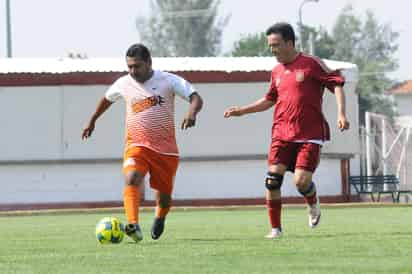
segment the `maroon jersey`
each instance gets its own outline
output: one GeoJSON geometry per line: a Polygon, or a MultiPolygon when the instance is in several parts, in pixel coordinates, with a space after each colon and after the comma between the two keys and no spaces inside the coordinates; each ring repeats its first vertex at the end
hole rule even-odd
{"type": "Polygon", "coordinates": [[[293,62],[286,64],[279,64],[272,69],[270,89],[265,96],[267,100],[276,101],[274,115],[272,130],[272,138],[285,141],[330,140],[329,126],[322,112],[322,99],[325,86],[333,93],[335,86],[343,86],[344,82],[344,78],[336,71],[331,71],[319,58],[300,53],[293,62]]]}

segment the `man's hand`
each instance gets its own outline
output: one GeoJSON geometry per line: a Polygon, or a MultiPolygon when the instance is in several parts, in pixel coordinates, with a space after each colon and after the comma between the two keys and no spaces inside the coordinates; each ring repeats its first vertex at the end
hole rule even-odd
{"type": "Polygon", "coordinates": [[[184,130],[195,126],[196,118],[197,115],[201,109],[203,105],[203,101],[199,94],[197,92],[193,92],[189,97],[190,101],[190,105],[189,110],[181,125],[181,129],[184,130]]]}
{"type": "Polygon", "coordinates": [[[163,105],[165,101],[163,97],[159,95],[154,97],[156,98],[156,103],[160,106],[162,106],[163,105]]]}
{"type": "Polygon", "coordinates": [[[94,123],[90,123],[85,129],[84,127],[82,134],[82,138],[83,140],[89,138],[92,134],[95,128],[95,124],[94,123]]]}
{"type": "Polygon", "coordinates": [[[183,121],[181,125],[181,129],[184,130],[188,129],[188,128],[196,126],[195,125],[196,117],[194,116],[189,116],[188,114],[188,118],[187,116],[183,121]]]}
{"type": "Polygon", "coordinates": [[[348,120],[347,120],[346,116],[341,114],[342,115],[338,115],[337,124],[338,129],[341,131],[343,131],[349,129],[350,125],[348,120]]]}
{"type": "Polygon", "coordinates": [[[95,112],[92,116],[92,117],[89,121],[87,126],[83,129],[82,135],[82,139],[86,139],[90,137],[92,134],[95,128],[95,123],[100,116],[114,103],[110,101],[104,97],[99,101],[99,102],[95,112]]]}
{"type": "Polygon", "coordinates": [[[240,112],[240,108],[237,106],[234,106],[230,107],[224,111],[224,117],[227,118],[231,117],[232,116],[240,116],[243,114],[240,112]]]}

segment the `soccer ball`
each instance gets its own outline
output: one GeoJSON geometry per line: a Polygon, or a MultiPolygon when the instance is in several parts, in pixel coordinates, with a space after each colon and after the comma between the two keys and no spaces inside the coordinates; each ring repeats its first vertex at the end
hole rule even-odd
{"type": "Polygon", "coordinates": [[[124,236],[124,226],[119,219],[112,217],[105,217],[98,222],[96,226],[96,231],[95,231],[97,239],[101,244],[115,244],[119,243],[123,240],[124,236]]]}

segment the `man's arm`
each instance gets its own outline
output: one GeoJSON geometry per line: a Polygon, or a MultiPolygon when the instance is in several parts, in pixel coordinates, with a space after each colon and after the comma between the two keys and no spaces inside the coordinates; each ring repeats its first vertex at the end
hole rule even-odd
{"type": "Polygon", "coordinates": [[[244,106],[240,107],[236,106],[233,106],[224,111],[224,117],[227,118],[233,116],[242,116],[242,115],[251,113],[260,112],[264,111],[272,107],[275,103],[275,101],[268,100],[264,97],[251,104],[244,106]]]}
{"type": "Polygon", "coordinates": [[[333,89],[336,97],[337,109],[337,127],[342,131],[349,129],[349,121],[347,120],[346,113],[346,102],[345,97],[342,86],[337,86],[333,89]]]}
{"type": "Polygon", "coordinates": [[[103,97],[99,102],[96,109],[94,114],[92,116],[88,124],[83,130],[82,135],[82,139],[86,139],[90,137],[91,136],[93,131],[94,131],[95,125],[96,120],[114,103],[110,101],[103,97]]]}
{"type": "Polygon", "coordinates": [[[189,110],[181,125],[181,129],[187,129],[187,128],[195,126],[196,117],[198,113],[201,109],[203,105],[203,101],[199,94],[196,91],[189,96],[190,100],[190,103],[189,110]]]}

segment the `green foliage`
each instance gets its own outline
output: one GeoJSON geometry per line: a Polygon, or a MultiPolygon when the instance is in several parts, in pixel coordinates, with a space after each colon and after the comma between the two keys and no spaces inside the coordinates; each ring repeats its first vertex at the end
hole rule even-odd
{"type": "MultiPolygon", "coordinates": [[[[143,212],[140,217],[142,229],[145,237],[141,243],[133,244],[127,237],[122,243],[115,245],[102,245],[97,242],[94,233],[95,223],[108,214],[82,214],[11,217],[0,217],[0,274],[51,274],[154,273],[180,274],[185,273],[265,274],[269,273],[310,274],[328,274],[411,273],[410,255],[412,218],[410,218],[410,206],[380,208],[323,208],[321,225],[314,230],[307,227],[307,212],[305,208],[284,208],[282,217],[284,224],[284,237],[277,240],[268,240],[263,237],[269,230],[266,209],[260,208],[245,210],[172,211],[167,220],[165,232],[157,242],[150,239],[150,229],[153,213],[143,212]]],[[[123,216],[120,210],[116,215],[123,216]]]]}
{"type": "MultiPolygon", "coordinates": [[[[360,76],[357,88],[359,96],[360,116],[359,118],[362,124],[364,123],[364,113],[367,111],[384,114],[392,118],[396,115],[392,100],[383,93],[395,83],[388,77],[388,73],[394,71],[398,66],[397,61],[394,56],[398,48],[397,41],[399,34],[393,31],[390,25],[386,24],[379,24],[374,14],[370,11],[366,11],[366,17],[364,21],[354,14],[352,6],[348,5],[342,11],[336,22],[330,35],[323,29],[315,30],[307,28],[303,28],[303,32],[313,31],[315,36],[315,55],[327,59],[339,60],[354,63],[358,66],[360,76]]],[[[305,34],[303,40],[309,35],[305,34]]]]}
{"type": "Polygon", "coordinates": [[[148,17],[139,17],[136,21],[137,29],[140,35],[141,41],[151,49],[153,55],[158,57],[207,56],[214,56],[219,54],[220,50],[222,33],[223,29],[228,23],[229,17],[218,18],[217,13],[220,1],[210,0],[182,0],[178,1],[166,0],[151,0],[151,15],[148,17]]]}
{"type": "Polygon", "coordinates": [[[251,57],[256,56],[262,57],[263,56],[273,56],[269,49],[267,45],[267,38],[265,32],[253,34],[248,34],[248,35],[235,42],[234,47],[230,55],[234,57],[240,57],[247,56],[251,57]]]}
{"type": "Polygon", "coordinates": [[[318,56],[325,59],[331,58],[335,51],[335,41],[333,37],[327,32],[327,30],[322,27],[320,27],[314,34],[315,44],[313,51],[314,49],[314,55],[318,56]]]}
{"type": "MultiPolygon", "coordinates": [[[[314,44],[313,50],[315,55],[321,58],[344,61],[354,63],[358,66],[360,76],[357,88],[359,96],[360,115],[359,120],[363,125],[365,111],[369,111],[386,115],[392,118],[395,114],[393,100],[383,93],[395,83],[389,78],[388,73],[393,71],[399,66],[394,56],[398,48],[397,41],[399,34],[393,30],[389,24],[380,24],[377,19],[371,11],[367,11],[364,20],[355,14],[351,5],[347,5],[338,17],[332,30],[330,33],[322,27],[316,29],[306,25],[299,25],[295,32],[300,35],[297,40],[297,48],[302,48],[304,52],[309,52],[310,46],[310,37],[312,37],[314,44]]],[[[230,54],[233,56],[270,56],[270,52],[266,50],[267,44],[264,33],[256,33],[242,38],[234,44],[234,48],[230,54]]]]}

